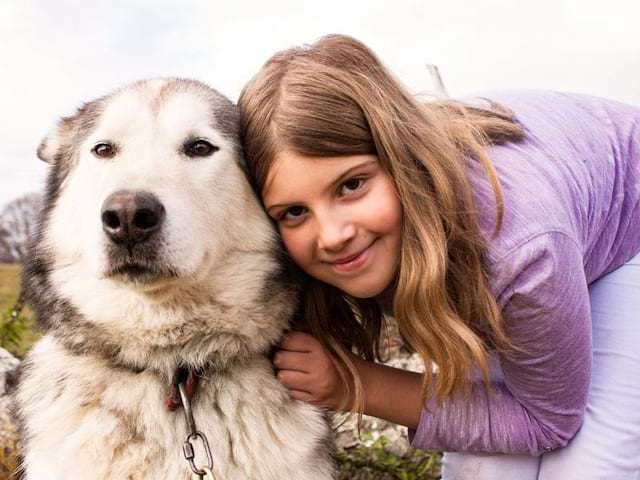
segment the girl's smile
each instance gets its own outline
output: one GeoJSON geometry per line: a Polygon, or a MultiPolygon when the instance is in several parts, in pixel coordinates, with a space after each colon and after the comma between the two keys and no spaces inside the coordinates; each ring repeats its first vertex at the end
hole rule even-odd
{"type": "Polygon", "coordinates": [[[287,250],[294,261],[311,276],[330,284],[357,298],[369,298],[381,293],[393,279],[399,262],[401,239],[402,209],[391,180],[374,155],[360,155],[333,157],[310,157],[291,152],[284,152],[277,157],[268,176],[263,193],[263,199],[269,215],[275,219],[287,250]]]}
{"type": "Polygon", "coordinates": [[[353,272],[358,270],[365,265],[367,261],[371,256],[371,252],[372,248],[375,243],[375,241],[370,245],[354,255],[347,256],[337,260],[333,262],[334,269],[338,270],[340,272],[353,272]]]}

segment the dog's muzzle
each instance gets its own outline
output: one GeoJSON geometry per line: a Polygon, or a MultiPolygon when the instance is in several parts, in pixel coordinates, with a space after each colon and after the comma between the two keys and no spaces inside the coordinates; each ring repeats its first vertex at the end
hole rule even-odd
{"type": "Polygon", "coordinates": [[[123,190],[110,195],[105,201],[102,207],[101,216],[103,230],[112,242],[119,245],[125,245],[130,248],[148,241],[160,230],[165,218],[165,208],[152,193],[141,191],[129,191],[123,190]]]}

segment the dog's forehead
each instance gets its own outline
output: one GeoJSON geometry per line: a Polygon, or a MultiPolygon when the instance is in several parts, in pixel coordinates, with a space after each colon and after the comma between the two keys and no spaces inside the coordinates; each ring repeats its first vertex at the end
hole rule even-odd
{"type": "Polygon", "coordinates": [[[217,128],[217,122],[213,114],[214,106],[209,103],[207,99],[193,92],[178,91],[180,92],[173,92],[161,98],[155,106],[156,110],[156,121],[158,128],[168,132],[178,132],[188,129],[196,129],[217,128]]]}
{"type": "Polygon", "coordinates": [[[196,82],[181,80],[151,80],[136,84],[119,92],[106,102],[98,126],[98,131],[125,135],[133,129],[139,132],[146,127],[161,135],[165,132],[173,134],[194,134],[199,130],[203,133],[208,129],[216,129],[224,136],[230,139],[235,139],[237,135],[237,114],[235,105],[210,88],[196,82]]]}
{"type": "Polygon", "coordinates": [[[142,95],[137,94],[135,90],[127,89],[114,95],[105,102],[104,102],[101,114],[98,119],[96,130],[101,134],[105,133],[118,136],[121,131],[123,134],[134,129],[139,131],[141,126],[148,124],[154,119],[154,115],[149,100],[142,95]]]}

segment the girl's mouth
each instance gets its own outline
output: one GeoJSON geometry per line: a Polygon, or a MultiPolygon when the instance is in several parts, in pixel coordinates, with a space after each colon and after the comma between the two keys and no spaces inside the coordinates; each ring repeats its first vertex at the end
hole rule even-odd
{"type": "Polygon", "coordinates": [[[375,240],[366,248],[355,255],[349,256],[332,263],[332,268],[342,273],[348,272],[352,272],[357,270],[364,266],[364,265],[371,256],[372,252],[372,247],[375,243],[375,240]]]}

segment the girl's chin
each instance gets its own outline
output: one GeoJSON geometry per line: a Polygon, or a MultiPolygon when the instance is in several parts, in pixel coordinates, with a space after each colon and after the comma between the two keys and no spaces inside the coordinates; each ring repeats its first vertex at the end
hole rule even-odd
{"type": "Polygon", "coordinates": [[[347,285],[343,284],[339,285],[334,285],[345,293],[355,298],[364,299],[377,297],[383,293],[387,288],[389,282],[377,282],[372,284],[353,284],[347,285]]]}

